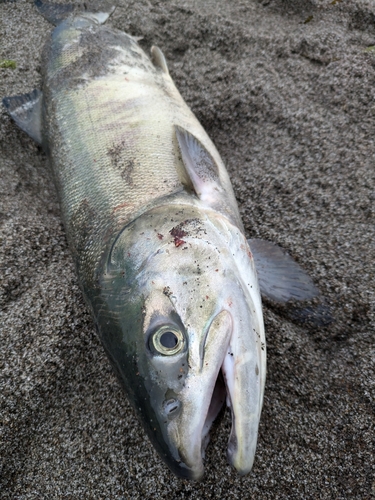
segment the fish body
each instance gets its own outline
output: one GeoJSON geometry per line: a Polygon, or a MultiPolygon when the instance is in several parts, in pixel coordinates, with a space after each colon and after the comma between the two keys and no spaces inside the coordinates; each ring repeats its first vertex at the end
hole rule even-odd
{"type": "Polygon", "coordinates": [[[230,459],[242,474],[252,467],[265,378],[265,343],[260,296],[254,267],[227,172],[214,145],[175,87],[160,52],[154,47],[154,65],[131,36],[99,24],[95,15],[79,15],[67,17],[54,31],[44,56],[42,142],[50,157],[69,243],[73,253],[81,286],[96,322],[101,340],[123,385],[155,445],[170,467],[179,475],[198,478],[203,474],[202,453],[210,424],[218,412],[225,397],[222,380],[216,383],[221,369],[229,389],[227,398],[236,418],[229,449],[230,459]],[[183,347],[172,355],[158,352],[150,339],[161,328],[182,338],[183,347]],[[252,389],[247,396],[241,393],[244,385],[252,389]],[[215,386],[218,400],[211,403],[215,386]]]}
{"type": "Polygon", "coordinates": [[[265,337],[260,293],[253,257],[246,239],[228,174],[216,148],[177,90],[169,74],[163,54],[156,46],[151,49],[152,61],[130,35],[102,25],[113,9],[81,12],[65,12],[62,6],[47,6],[38,0],[37,5],[52,20],[59,20],[43,55],[43,89],[27,95],[6,98],[3,102],[16,122],[45,149],[50,159],[68,240],[74,259],[80,284],[96,325],[102,343],[122,385],[154,445],[171,470],[181,477],[200,479],[203,474],[203,457],[210,427],[225,401],[232,411],[232,427],[228,447],[228,459],[241,475],[248,473],[253,464],[266,375],[265,337]]]}

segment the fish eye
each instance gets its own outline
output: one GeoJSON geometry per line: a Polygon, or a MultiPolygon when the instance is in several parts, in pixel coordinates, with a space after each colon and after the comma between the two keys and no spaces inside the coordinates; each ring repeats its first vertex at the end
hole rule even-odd
{"type": "Polygon", "coordinates": [[[151,340],[153,347],[157,353],[168,356],[173,355],[179,353],[183,349],[185,344],[185,340],[183,335],[181,331],[176,328],[172,326],[165,326],[158,329],[152,336],[151,340]]]}

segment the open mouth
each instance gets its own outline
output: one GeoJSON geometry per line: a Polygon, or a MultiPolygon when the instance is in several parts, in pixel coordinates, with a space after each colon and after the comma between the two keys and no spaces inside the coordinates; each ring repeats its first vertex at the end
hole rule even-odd
{"type": "Polygon", "coordinates": [[[212,396],[211,401],[202,431],[202,458],[206,457],[205,456],[205,451],[209,442],[210,438],[209,433],[212,426],[214,422],[217,418],[223,407],[225,401],[227,397],[227,392],[225,384],[224,377],[221,370],[220,370],[215,384],[212,396]]]}
{"type": "MultiPolygon", "coordinates": [[[[236,445],[235,420],[231,399],[227,382],[227,373],[225,372],[224,363],[223,363],[216,380],[213,391],[210,404],[202,430],[202,459],[205,459],[205,452],[210,440],[210,431],[215,421],[219,416],[223,409],[225,402],[227,407],[231,411],[232,427],[228,443],[228,450],[227,452],[229,461],[236,445]]],[[[232,380],[228,383],[233,386],[232,380]]]]}
{"type": "Polygon", "coordinates": [[[215,420],[220,413],[225,402],[231,413],[232,425],[227,448],[227,458],[231,465],[242,475],[249,473],[253,464],[257,440],[259,420],[261,411],[264,380],[261,376],[262,368],[258,350],[256,345],[247,345],[248,349],[244,349],[241,340],[232,336],[231,340],[227,348],[214,385],[210,402],[202,430],[201,443],[201,455],[204,460],[206,448],[209,442],[209,432],[215,420]]]}

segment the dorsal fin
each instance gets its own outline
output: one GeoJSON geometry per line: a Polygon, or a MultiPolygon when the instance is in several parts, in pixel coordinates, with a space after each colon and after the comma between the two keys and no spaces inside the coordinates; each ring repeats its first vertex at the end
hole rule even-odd
{"type": "Polygon", "coordinates": [[[165,73],[169,76],[169,72],[166,60],[164,55],[160,48],[156,46],[151,46],[151,51],[152,61],[155,66],[159,68],[165,73]]]}
{"type": "Polygon", "coordinates": [[[41,118],[42,110],[42,92],[35,88],[31,93],[3,98],[3,104],[12,118],[18,126],[20,128],[24,131],[35,141],[40,144],[42,143],[41,118]]]}

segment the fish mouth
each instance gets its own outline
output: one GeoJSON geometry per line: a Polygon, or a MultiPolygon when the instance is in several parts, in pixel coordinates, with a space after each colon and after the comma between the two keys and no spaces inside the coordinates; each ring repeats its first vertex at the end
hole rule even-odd
{"type": "Polygon", "coordinates": [[[215,318],[216,322],[210,329],[210,338],[205,346],[206,350],[200,370],[194,371],[187,383],[185,394],[182,394],[182,411],[179,417],[170,424],[169,433],[171,440],[176,444],[180,460],[179,475],[192,479],[199,480],[203,477],[204,469],[203,461],[209,440],[209,433],[213,423],[219,414],[225,402],[232,412],[232,426],[228,443],[227,456],[229,463],[242,475],[249,473],[253,465],[263,396],[264,380],[264,359],[257,341],[258,335],[251,335],[251,331],[242,332],[233,325],[232,316],[228,311],[223,311],[215,318]],[[216,345],[216,357],[213,349],[216,345]]]}

